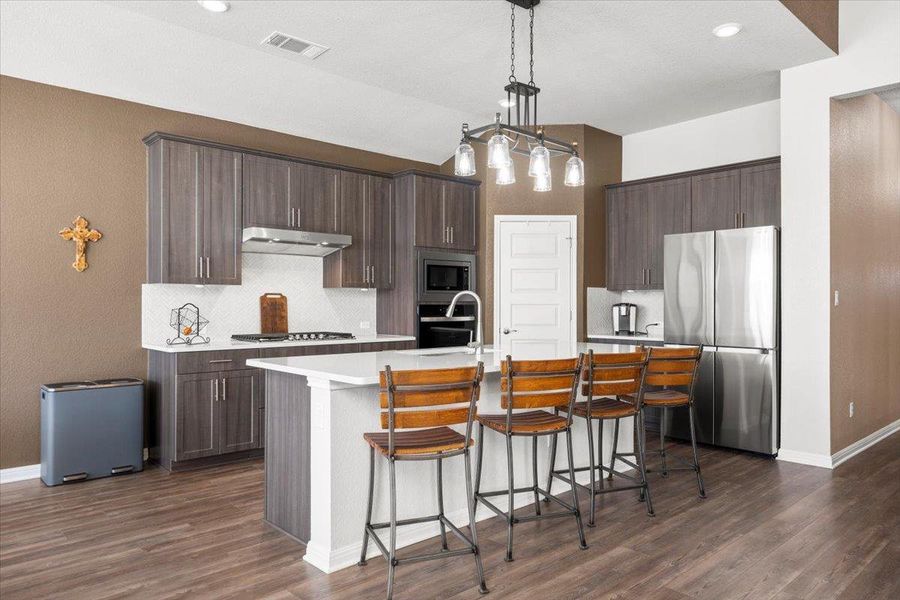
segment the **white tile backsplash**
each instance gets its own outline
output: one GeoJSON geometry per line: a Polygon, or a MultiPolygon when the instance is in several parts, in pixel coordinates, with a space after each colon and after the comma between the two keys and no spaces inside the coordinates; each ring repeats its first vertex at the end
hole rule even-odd
{"type": "MultiPolygon", "coordinates": [[[[637,318],[637,331],[644,331],[648,323],[663,323],[664,313],[664,293],[660,290],[647,290],[628,292],[611,291],[604,288],[587,288],[587,295],[588,310],[587,315],[587,334],[612,334],[612,305],[621,302],[632,303],[638,305],[637,318]]],[[[663,335],[663,326],[651,328],[650,333],[663,335]]]]}
{"type": "Polygon", "coordinates": [[[314,257],[286,256],[244,253],[242,257],[242,286],[214,285],[200,287],[191,285],[147,284],[142,286],[142,340],[146,343],[163,343],[175,333],[169,326],[170,311],[190,301],[197,305],[202,317],[210,321],[204,334],[214,340],[225,340],[235,333],[255,333],[260,331],[259,296],[265,293],[281,293],[287,296],[289,331],[308,331],[323,330],[349,332],[358,335],[374,335],[376,318],[376,292],[372,290],[322,288],[323,259],[314,257]],[[362,322],[369,322],[370,328],[365,330],[360,327],[362,322]]]}

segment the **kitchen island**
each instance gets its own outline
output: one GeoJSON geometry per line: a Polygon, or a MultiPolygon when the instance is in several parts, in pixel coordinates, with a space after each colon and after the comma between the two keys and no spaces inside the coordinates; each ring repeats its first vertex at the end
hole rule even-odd
{"type": "MultiPolygon", "coordinates": [[[[501,413],[499,392],[501,353],[488,346],[478,356],[459,347],[247,360],[247,366],[266,370],[266,441],[265,520],[306,546],[304,559],[324,572],[332,572],[356,563],[360,554],[366,502],[369,451],[362,434],[381,430],[378,391],[379,372],[388,364],[395,370],[448,368],[472,366],[482,359],[486,373],[478,406],[479,413],[501,413]]],[[[397,514],[400,519],[434,513],[437,505],[435,461],[409,461],[397,468],[397,514]]],[[[447,518],[461,526],[468,523],[462,458],[447,460],[444,469],[444,501],[447,518]]],[[[486,434],[481,490],[505,489],[507,485],[505,442],[503,436],[486,434]]],[[[514,438],[514,468],[517,488],[531,482],[531,452],[529,439],[514,438]]],[[[389,502],[385,460],[376,460],[374,521],[387,521],[389,502]]],[[[439,534],[437,523],[432,522],[398,528],[397,545],[398,549],[439,534]]],[[[574,419],[573,436],[576,467],[589,464],[584,420],[574,419]]],[[[634,350],[634,345],[576,344],[569,355],[539,358],[567,358],[582,352],[624,352],[634,350]]],[[[540,439],[539,468],[540,486],[546,486],[550,436],[540,439]]],[[[619,447],[624,453],[632,450],[633,422],[628,418],[621,423],[619,447]]],[[[612,441],[612,422],[603,437],[604,461],[608,464],[612,441]]],[[[533,502],[531,492],[517,494],[516,507],[533,502]]],[[[495,515],[479,505],[478,521],[495,515]]],[[[556,480],[553,491],[568,494],[568,487],[556,480]]],[[[559,453],[558,466],[565,466],[565,453],[559,453]]],[[[379,554],[374,544],[370,544],[370,556],[379,554]]],[[[582,472],[578,480],[588,481],[588,472],[582,472]]]]}

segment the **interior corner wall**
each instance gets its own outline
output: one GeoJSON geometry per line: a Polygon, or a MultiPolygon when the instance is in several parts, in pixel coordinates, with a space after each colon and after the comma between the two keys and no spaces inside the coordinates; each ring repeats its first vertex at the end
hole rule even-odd
{"type": "Polygon", "coordinates": [[[832,309],[830,334],[831,344],[831,450],[833,454],[900,420],[900,258],[900,115],[874,93],[831,102],[831,170],[830,179],[831,287],[840,291],[840,304],[832,309]],[[852,402],[854,407],[852,417],[848,408],[852,402]]]}
{"type": "Polygon", "coordinates": [[[776,99],[646,131],[625,135],[622,139],[622,180],[627,181],[777,156],[780,152],[780,102],[776,99]]]}
{"type": "Polygon", "coordinates": [[[830,314],[831,310],[830,267],[830,98],[897,84],[900,74],[900,2],[845,1],[840,3],[840,56],[781,71],[781,89],[782,301],[781,459],[831,467],[830,382],[830,314]]]}

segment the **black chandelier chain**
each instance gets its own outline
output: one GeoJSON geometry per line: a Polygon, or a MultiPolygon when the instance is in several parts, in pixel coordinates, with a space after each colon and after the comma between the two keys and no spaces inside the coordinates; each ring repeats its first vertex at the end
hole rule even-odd
{"type": "Polygon", "coordinates": [[[530,78],[529,85],[535,86],[534,77],[534,8],[533,3],[530,9],[530,71],[530,78]]]}
{"type": "Polygon", "coordinates": [[[517,81],[515,75],[515,5],[511,3],[511,60],[509,82],[514,83],[517,81]]]}

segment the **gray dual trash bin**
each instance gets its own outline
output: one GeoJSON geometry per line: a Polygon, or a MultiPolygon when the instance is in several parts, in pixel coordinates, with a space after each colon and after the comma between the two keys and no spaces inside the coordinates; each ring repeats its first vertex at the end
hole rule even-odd
{"type": "Polygon", "coordinates": [[[139,471],[143,470],[143,409],[144,391],[143,380],[125,378],[102,380],[57,383],[41,385],[41,478],[47,486],[139,471]]]}

